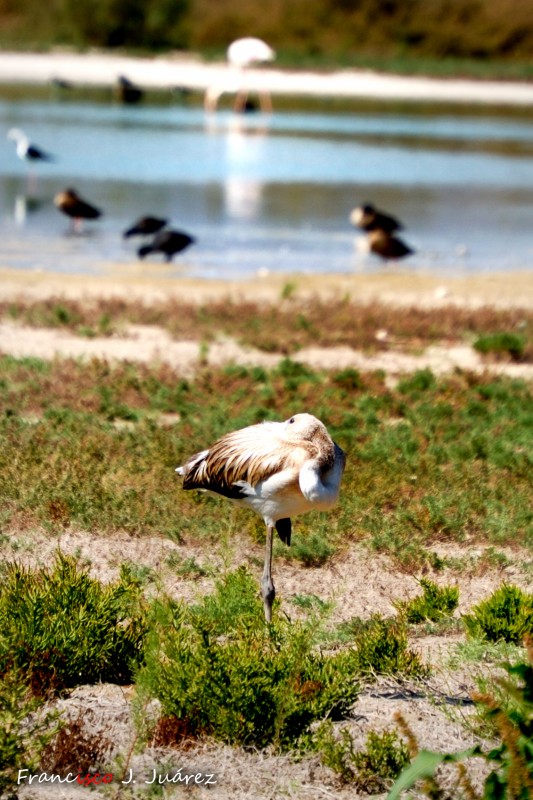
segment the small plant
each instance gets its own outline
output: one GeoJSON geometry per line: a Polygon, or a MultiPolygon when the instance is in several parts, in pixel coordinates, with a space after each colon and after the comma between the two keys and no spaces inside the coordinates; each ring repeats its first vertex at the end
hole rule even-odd
{"type": "Polygon", "coordinates": [[[526,342],[525,337],[515,333],[509,332],[498,332],[491,334],[486,334],[479,337],[474,343],[474,348],[479,352],[483,354],[492,354],[496,356],[508,355],[514,360],[520,360],[524,354],[526,342]]]}
{"type": "Polygon", "coordinates": [[[58,733],[57,714],[53,712],[43,713],[42,708],[43,701],[32,695],[21,675],[11,670],[5,673],[0,679],[0,792],[15,784],[17,772],[22,766],[33,772],[39,767],[42,754],[58,733]]]}
{"type": "Polygon", "coordinates": [[[140,658],[146,626],[146,620],[139,587],[124,568],[118,583],[104,586],[89,576],[86,569],[81,569],[75,559],[58,554],[53,567],[49,569],[28,570],[16,563],[5,564],[0,587],[0,677],[13,667],[20,671],[37,695],[85,683],[104,681],[127,683],[131,681],[133,666],[140,658]]]}
{"type": "Polygon", "coordinates": [[[64,722],[54,737],[45,747],[41,756],[41,768],[48,773],[54,773],[65,774],[69,772],[76,773],[87,773],[105,765],[114,744],[100,733],[92,733],[88,730],[85,722],[86,714],[81,710],[79,714],[75,719],[64,722]]]}
{"type": "Polygon", "coordinates": [[[425,369],[417,370],[410,376],[399,381],[398,386],[398,391],[402,394],[415,394],[427,391],[435,385],[436,379],[432,371],[428,368],[425,369]]]}
{"type": "Polygon", "coordinates": [[[281,300],[287,300],[291,299],[294,295],[298,287],[296,283],[291,281],[287,281],[283,286],[281,292],[281,300]]]}
{"type": "Polygon", "coordinates": [[[477,746],[455,754],[441,754],[419,749],[416,739],[401,716],[397,714],[397,720],[402,731],[408,738],[411,754],[414,758],[411,764],[399,777],[388,796],[387,800],[398,800],[403,792],[422,779],[425,796],[446,798],[459,796],[443,794],[434,775],[441,763],[454,763],[458,765],[457,790],[460,786],[465,796],[487,800],[530,800],[533,795],[533,640],[526,637],[527,659],[516,665],[504,664],[508,679],[494,678],[505,694],[501,700],[490,694],[474,694],[473,699],[477,706],[481,707],[492,722],[498,741],[497,745],[487,752],[477,746]],[[474,790],[466,768],[461,762],[472,757],[482,757],[491,768],[485,780],[482,795],[474,790]]]}
{"type": "Polygon", "coordinates": [[[504,583],[490,597],[473,608],[471,613],[463,616],[468,636],[475,638],[482,638],[495,642],[501,640],[517,644],[521,642],[525,635],[533,635],[533,594],[527,594],[514,585],[504,583]]]}
{"type": "Polygon", "coordinates": [[[197,579],[212,574],[212,569],[204,566],[198,563],[194,556],[183,559],[180,556],[173,552],[169,556],[166,561],[168,567],[174,570],[176,574],[184,578],[190,578],[197,579]]]}
{"type": "Polygon", "coordinates": [[[376,614],[366,621],[355,618],[347,625],[342,626],[345,633],[350,631],[353,638],[353,643],[356,649],[359,668],[363,674],[395,674],[399,673],[413,677],[425,677],[428,673],[428,669],[421,661],[417,653],[408,649],[408,642],[405,624],[402,620],[390,618],[383,618],[380,614],[376,614]]]}
{"type": "Polygon", "coordinates": [[[421,578],[419,582],[424,593],[410,601],[400,601],[394,602],[394,606],[398,609],[408,623],[415,624],[427,621],[436,622],[447,616],[451,616],[457,607],[459,598],[459,588],[451,586],[446,586],[441,589],[437,584],[428,579],[421,578]]]}
{"type": "Polygon", "coordinates": [[[242,568],[217,583],[216,591],[194,607],[168,601],[157,603],[154,609],[154,619],[145,650],[145,662],[138,674],[138,684],[144,697],[155,697],[160,701],[162,714],[155,732],[157,740],[178,744],[184,739],[208,735],[225,742],[250,747],[264,747],[271,743],[283,749],[291,746],[313,721],[329,715],[333,718],[343,718],[358,695],[357,660],[353,651],[344,651],[332,656],[323,655],[312,648],[317,622],[291,624],[285,617],[270,626],[265,625],[261,601],[257,594],[255,580],[242,568]]]}
{"type": "Polygon", "coordinates": [[[364,750],[356,750],[353,737],[347,728],[341,728],[337,736],[331,720],[325,720],[313,734],[313,746],[320,754],[322,762],[338,774],[343,782],[353,784],[356,789],[372,795],[386,790],[409,762],[409,752],[406,745],[399,737],[396,731],[385,730],[381,734],[375,731],[369,731],[364,750]]]}
{"type": "Polygon", "coordinates": [[[299,536],[294,538],[290,549],[278,547],[276,548],[277,552],[283,555],[288,559],[300,561],[305,567],[319,567],[324,565],[332,555],[336,552],[336,548],[329,543],[320,533],[313,533],[306,536],[299,536]]]}
{"type": "Polygon", "coordinates": [[[360,373],[357,369],[351,368],[346,368],[337,372],[332,375],[332,381],[338,386],[346,390],[355,390],[362,389],[363,385],[363,381],[360,373]]]}

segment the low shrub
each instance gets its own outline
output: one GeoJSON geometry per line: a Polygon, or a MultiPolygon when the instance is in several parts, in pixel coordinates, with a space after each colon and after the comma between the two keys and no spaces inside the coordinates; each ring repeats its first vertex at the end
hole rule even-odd
{"type": "Polygon", "coordinates": [[[385,730],[381,733],[372,730],[368,733],[365,749],[356,750],[353,737],[347,728],[343,727],[337,734],[330,719],[319,725],[313,736],[313,745],[319,754],[323,764],[337,773],[343,782],[352,784],[357,789],[369,794],[379,793],[386,790],[409,762],[409,752],[405,743],[401,740],[396,731],[385,730]]]}
{"type": "Polygon", "coordinates": [[[358,667],[361,674],[400,674],[414,678],[425,677],[428,673],[428,667],[422,663],[417,653],[408,649],[408,640],[406,628],[403,620],[392,618],[384,618],[380,614],[376,614],[366,621],[355,618],[349,623],[343,627],[345,633],[351,632],[353,644],[356,649],[358,667]]]}
{"type": "Polygon", "coordinates": [[[468,635],[473,638],[481,638],[495,642],[501,640],[512,643],[519,644],[523,639],[525,635],[533,635],[533,594],[527,594],[518,587],[504,583],[486,600],[473,607],[471,613],[462,617],[468,635]]]}
{"type": "MultiPolygon", "coordinates": [[[[327,716],[337,719],[345,717],[358,694],[358,663],[353,649],[327,656],[313,649],[316,620],[293,624],[286,618],[277,619],[271,626],[265,625],[262,603],[258,597],[255,580],[242,568],[217,583],[215,592],[193,607],[167,600],[158,602],[154,607],[154,619],[145,650],[145,664],[139,671],[137,678],[141,698],[156,697],[160,702],[164,730],[172,733],[174,745],[185,739],[209,735],[224,742],[249,747],[263,747],[272,744],[282,749],[291,746],[313,721],[327,716]]],[[[160,739],[163,728],[159,725],[156,732],[160,739]]]]}
{"type": "Polygon", "coordinates": [[[118,582],[104,586],[89,576],[87,570],[80,567],[75,559],[58,554],[53,567],[30,570],[16,563],[3,565],[0,587],[0,677],[15,667],[22,674],[37,695],[81,684],[102,681],[121,683],[131,683],[134,664],[140,660],[146,625],[146,614],[138,586],[124,568],[118,582]]]}
{"type": "Polygon", "coordinates": [[[490,354],[498,356],[506,355],[515,360],[519,360],[523,357],[526,345],[525,337],[515,333],[509,332],[496,332],[496,333],[481,335],[474,343],[474,348],[479,352],[485,355],[490,354]]]}
{"type": "Polygon", "coordinates": [[[299,561],[306,567],[310,568],[323,566],[336,552],[336,547],[331,545],[321,533],[300,533],[292,542],[290,548],[282,547],[277,548],[277,552],[283,555],[286,559],[299,561]]]}
{"type": "Polygon", "coordinates": [[[437,584],[428,579],[421,578],[419,582],[424,593],[410,601],[398,601],[393,603],[408,623],[417,624],[426,621],[436,622],[447,616],[451,616],[458,605],[459,591],[458,587],[446,586],[440,589],[437,584]]]}

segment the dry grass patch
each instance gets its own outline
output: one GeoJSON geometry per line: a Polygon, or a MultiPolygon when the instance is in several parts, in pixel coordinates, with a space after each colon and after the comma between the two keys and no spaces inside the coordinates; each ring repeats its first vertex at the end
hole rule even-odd
{"type": "Polygon", "coordinates": [[[128,324],[161,326],[176,339],[194,340],[208,343],[223,335],[263,351],[289,355],[309,346],[331,347],[342,345],[369,352],[394,348],[415,351],[436,343],[473,342],[489,335],[506,334],[515,342],[518,338],[521,343],[518,354],[515,347],[498,349],[499,357],[525,361],[533,361],[533,312],[527,309],[463,308],[453,305],[430,309],[414,307],[400,309],[375,302],[360,304],[348,298],[322,300],[317,297],[306,299],[292,297],[290,293],[274,305],[228,299],[200,304],[183,302],[173,299],[146,304],[138,300],[126,300],[121,298],[82,300],[54,297],[36,301],[24,300],[0,302],[0,318],[14,320],[37,327],[59,327],[86,336],[117,336],[128,324]]]}

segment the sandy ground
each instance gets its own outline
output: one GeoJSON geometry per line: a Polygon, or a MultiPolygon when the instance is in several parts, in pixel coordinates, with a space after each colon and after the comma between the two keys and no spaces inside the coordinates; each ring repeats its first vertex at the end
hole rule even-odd
{"type": "MultiPolygon", "coordinates": [[[[284,95],[394,100],[421,102],[446,102],[525,106],[533,106],[533,84],[507,82],[419,78],[385,75],[363,70],[340,70],[328,72],[317,72],[282,70],[264,66],[260,69],[250,69],[245,77],[247,88],[284,95]]],[[[76,85],[111,86],[116,84],[119,75],[124,75],[140,86],[146,88],[182,88],[203,91],[209,87],[233,87],[243,78],[238,76],[224,63],[207,64],[187,54],[183,54],[141,59],[95,52],[80,54],[62,51],[45,54],[0,52],[0,83],[48,84],[54,79],[61,79],[76,85]]]]}
{"type": "MultiPolygon", "coordinates": [[[[284,286],[291,284],[294,298],[315,295],[325,298],[349,296],[361,303],[379,301],[405,307],[414,306],[433,307],[450,304],[475,308],[485,306],[532,308],[533,302],[533,274],[477,276],[473,278],[436,280],[430,276],[385,272],[368,276],[273,276],[238,282],[186,280],[159,280],[91,278],[0,269],[0,299],[62,297],[91,299],[100,296],[122,296],[141,299],[146,303],[166,299],[173,296],[193,302],[202,302],[224,298],[245,299],[274,304],[278,301],[284,286]]],[[[220,338],[207,347],[191,333],[189,340],[173,341],[166,331],[155,326],[131,325],[118,336],[86,338],[57,329],[36,330],[5,319],[0,324],[0,351],[19,357],[92,357],[127,360],[148,363],[167,362],[180,374],[190,377],[202,362],[215,365],[234,363],[273,367],[283,358],[282,354],[267,353],[244,347],[226,338],[220,338]]],[[[434,345],[417,354],[403,352],[395,346],[370,356],[345,346],[330,348],[308,347],[293,355],[293,359],[314,368],[353,368],[361,371],[384,370],[391,379],[427,367],[437,375],[459,369],[533,379],[533,365],[501,362],[488,363],[467,343],[446,346],[434,345]]]]}

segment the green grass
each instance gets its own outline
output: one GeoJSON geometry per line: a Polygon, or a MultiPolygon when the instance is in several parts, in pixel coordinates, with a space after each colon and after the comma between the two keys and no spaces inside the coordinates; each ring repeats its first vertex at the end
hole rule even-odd
{"type": "Polygon", "coordinates": [[[229,524],[262,539],[264,529],[258,518],[220,499],[181,490],[174,468],[190,455],[229,430],[269,419],[284,419],[302,409],[321,417],[349,457],[338,508],[326,515],[310,514],[296,521],[294,556],[310,566],[319,565],[352,541],[366,540],[371,548],[390,554],[405,571],[416,572],[425,565],[440,565],[431,548],[441,542],[478,542],[496,547],[533,544],[531,466],[532,390],[524,381],[457,373],[439,380],[426,371],[403,380],[395,390],[387,388],[380,373],[351,377],[348,390],[346,374],[313,371],[287,360],[274,370],[234,368],[201,371],[194,380],[184,381],[170,367],[64,360],[51,362],[4,357],[0,359],[0,523],[4,530],[29,531],[37,525],[54,534],[71,525],[105,534],[123,530],[135,535],[160,534],[179,540],[214,541],[229,524]],[[160,414],[175,413],[175,425],[160,424],[160,414]]]}

